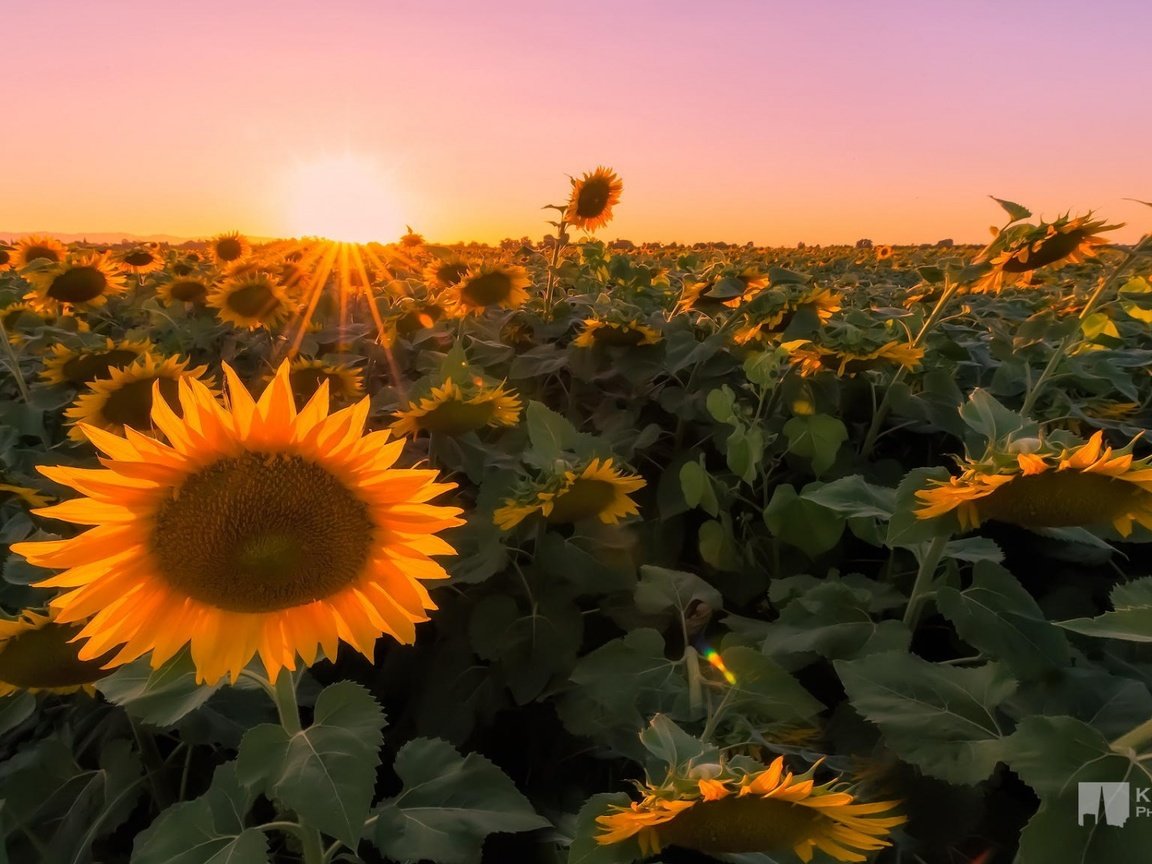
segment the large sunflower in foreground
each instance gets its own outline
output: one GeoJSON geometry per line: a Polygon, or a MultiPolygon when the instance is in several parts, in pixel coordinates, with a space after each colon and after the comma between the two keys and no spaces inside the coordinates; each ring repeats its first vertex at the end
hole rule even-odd
{"type": "Polygon", "coordinates": [[[417,401],[410,401],[407,407],[395,412],[397,418],[391,428],[399,435],[412,435],[421,430],[452,435],[458,435],[488,427],[502,427],[513,426],[517,423],[521,409],[521,402],[518,396],[505,390],[502,385],[485,386],[482,381],[463,386],[452,379],[447,379],[439,386],[432,387],[429,395],[417,401]]]}
{"type": "Polygon", "coordinates": [[[570,469],[522,495],[507,500],[493,515],[494,523],[503,530],[509,530],[537,511],[553,524],[567,524],[590,518],[598,518],[603,524],[615,524],[625,517],[638,514],[638,506],[628,495],[646,486],[646,482],[639,476],[620,472],[613,465],[613,460],[594,458],[581,469],[570,469]]]}
{"type": "Polygon", "coordinates": [[[1065,215],[1050,223],[1042,222],[1038,225],[1024,224],[1007,228],[974,259],[974,263],[988,263],[992,269],[971,288],[973,293],[997,293],[1006,285],[1030,278],[1034,270],[1057,263],[1079,263],[1095,255],[1098,247],[1107,245],[1108,241],[1099,233],[1124,227],[1118,224],[1109,226],[1104,220],[1092,220],[1092,212],[1075,218],[1065,215]]]}
{"type": "Polygon", "coordinates": [[[454,315],[481,315],[490,308],[516,308],[524,304],[528,299],[527,287],[531,284],[527,271],[518,265],[490,264],[471,269],[455,286],[445,291],[440,298],[446,303],[454,315]]]}
{"type": "Polygon", "coordinates": [[[126,366],[147,353],[152,345],[146,340],[127,340],[115,341],[107,337],[103,347],[72,348],[56,342],[52,347],[50,355],[45,358],[41,378],[49,383],[81,387],[97,379],[108,377],[111,369],[126,366]]]}
{"type": "Polygon", "coordinates": [[[585,174],[578,180],[572,178],[572,192],[563,218],[572,226],[591,232],[606,224],[612,217],[612,208],[619,202],[623,188],[623,183],[615,172],[601,165],[595,171],[585,174]]]}
{"type": "Polygon", "coordinates": [[[56,623],[57,613],[53,611],[46,615],[26,610],[18,620],[0,620],[0,698],[19,692],[68,694],[82,690],[92,695],[96,694],[92,684],[109,674],[102,668],[108,657],[79,658],[80,645],[72,641],[81,631],[80,625],[56,623]]]}
{"type": "Polygon", "coordinates": [[[10,253],[10,264],[18,269],[34,261],[40,260],[55,263],[63,261],[67,255],[67,249],[59,240],[47,235],[29,235],[18,240],[10,253]]]}
{"type": "Polygon", "coordinates": [[[88,496],[38,511],[41,516],[94,527],[69,540],[17,543],[11,548],[38,566],[67,569],[39,585],[66,589],[51,602],[63,624],[88,620],[78,635],[88,640],[78,654],[85,661],[121,645],[110,664],[126,663],[149,652],[156,669],[189,642],[199,681],[214,683],[227,674],[233,682],[256,654],[273,681],[281,669],[315,662],[319,648],[334,658],[340,639],[371,658],[376,640],[385,633],[406,644],[415,640],[415,626],[435,607],[421,580],[446,579],[446,571],[429,556],[455,554],[435,532],[462,524],[459,509],[425,503],[454,487],[437,482],[436,471],[394,469],[404,441],[389,441],[388,430],[363,434],[369,399],[329,415],[326,383],[300,412],[296,411],[286,361],[256,402],[230,367],[225,366],[231,408],[223,408],[201,382],[187,377],[179,384],[184,416],[178,418],[163,399],[154,399],[152,419],[169,444],[127,430],[125,438],[86,425],[83,430],[105,455],[102,470],[41,466],[43,474],[88,496]]]}
{"type": "Polygon", "coordinates": [[[36,290],[26,298],[40,305],[55,303],[78,305],[100,306],[106,303],[108,297],[122,293],[128,287],[119,267],[104,254],[94,253],[81,253],[68,256],[57,263],[27,270],[22,275],[36,290]]]}
{"type": "Polygon", "coordinates": [[[1081,527],[1111,523],[1122,536],[1129,536],[1134,522],[1152,530],[1152,458],[1133,459],[1131,443],[1118,451],[1103,445],[1103,432],[1097,432],[1081,446],[1059,448],[1036,441],[1030,452],[996,453],[978,462],[962,462],[963,472],[916,493],[922,504],[915,514],[923,520],[955,512],[962,530],[973,529],[990,519],[1026,527],[1081,527]]]}
{"type": "Polygon", "coordinates": [[[82,442],[89,439],[81,426],[86,425],[117,433],[127,428],[149,435],[153,434],[153,398],[157,388],[168,408],[178,414],[183,410],[178,397],[178,381],[185,377],[201,378],[206,370],[205,366],[187,369],[189,361],[172,357],[160,358],[147,353],[123,368],[108,368],[109,377],[90,381],[87,388],[65,412],[65,417],[73,424],[67,435],[73,440],[82,442]]]}
{"type": "Polygon", "coordinates": [[[208,305],[216,309],[218,318],[239,328],[255,329],[260,327],[271,328],[283,322],[292,312],[292,302],[285,289],[276,278],[261,270],[232,277],[214,288],[207,298],[208,305]]]}
{"type": "Polygon", "coordinates": [[[739,772],[727,766],[714,766],[713,776],[693,781],[676,777],[660,787],[645,786],[643,799],[596,818],[602,832],[595,839],[604,846],[636,838],[642,855],[651,856],[670,845],[711,854],[767,853],[774,854],[791,852],[807,863],[818,849],[841,863],[867,861],[866,854],[891,845],[888,837],[892,829],[906,822],[905,816],[891,814],[898,801],[859,803],[850,787],[834,782],[818,786],[813,779],[814,768],[799,776],[785,770],[782,756],[760,771],[739,772]]]}

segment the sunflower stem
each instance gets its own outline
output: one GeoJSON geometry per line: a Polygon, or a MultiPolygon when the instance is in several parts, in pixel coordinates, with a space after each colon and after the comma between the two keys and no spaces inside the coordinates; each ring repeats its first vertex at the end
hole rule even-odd
{"type": "MultiPolygon", "coordinates": [[[[282,726],[288,734],[293,736],[303,731],[296,694],[297,683],[292,672],[286,668],[281,670],[276,680],[273,691],[273,697],[282,726]]],[[[324,852],[321,836],[318,829],[305,825],[293,823],[282,823],[296,825],[302,846],[302,864],[323,864],[324,852]]]]}
{"type": "Polygon", "coordinates": [[[0,321],[0,344],[2,344],[5,356],[5,363],[10,369],[24,403],[30,403],[30,392],[19,365],[19,361],[2,321],[0,321]]]}
{"type": "Polygon", "coordinates": [[[557,279],[558,267],[562,251],[566,244],[565,238],[566,234],[567,223],[562,217],[557,225],[557,232],[551,253],[546,277],[544,315],[546,319],[551,317],[553,302],[553,296],[557,279]]]}
{"type": "Polygon", "coordinates": [[[914,631],[918,623],[921,609],[924,601],[927,597],[932,581],[949,539],[949,535],[939,535],[933,539],[920,561],[912,590],[902,620],[909,630],[914,631]]]}
{"type": "MultiPolygon", "coordinates": [[[[890,407],[891,395],[908,372],[909,367],[902,364],[887,387],[881,401],[874,412],[870,425],[860,451],[861,458],[869,456],[880,434],[882,424],[886,418],[890,407]]],[[[948,303],[959,289],[961,283],[954,283],[950,280],[946,280],[942,293],[912,343],[913,348],[920,348],[932,328],[938,323],[948,303]]]]}
{"type": "Polygon", "coordinates": [[[1112,750],[1122,752],[1129,749],[1135,750],[1152,740],[1152,719],[1149,719],[1129,731],[1112,742],[1110,746],[1112,750]]]}
{"type": "MultiPolygon", "coordinates": [[[[1070,349],[1082,339],[1082,328],[1078,328],[1075,332],[1063,338],[1033,385],[1028,390],[1020,412],[1024,417],[1029,417],[1042,390],[1070,349]]],[[[1107,288],[1114,284],[1128,267],[1140,254],[1152,235],[1147,235],[1136,244],[1114,270],[1106,277],[1101,279],[1078,316],[1080,322],[1084,321],[1091,315],[1107,288]]]]}

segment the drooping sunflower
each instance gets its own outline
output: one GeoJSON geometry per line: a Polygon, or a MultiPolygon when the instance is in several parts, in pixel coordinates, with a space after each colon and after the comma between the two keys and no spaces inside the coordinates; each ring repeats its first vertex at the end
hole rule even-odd
{"type": "Polygon", "coordinates": [[[364,396],[363,378],[362,373],[355,368],[346,364],[328,362],[316,359],[299,358],[291,362],[289,375],[293,393],[300,408],[312,398],[323,382],[327,382],[331,399],[341,403],[347,403],[364,396]]]}
{"type": "Polygon", "coordinates": [[[643,799],[596,818],[602,832],[595,839],[602,845],[621,843],[635,837],[643,856],[655,855],[668,845],[710,854],[766,853],[771,854],[792,852],[804,862],[810,862],[816,849],[841,862],[864,862],[866,854],[890,846],[890,831],[907,820],[903,815],[891,815],[899,801],[859,802],[851,786],[835,781],[817,786],[813,778],[815,767],[798,776],[786,770],[783,757],[778,757],[766,769],[742,772],[725,765],[715,765],[700,779],[673,777],[659,787],[642,785],[643,799]]]}
{"type": "Polygon", "coordinates": [[[567,524],[594,517],[606,524],[615,524],[625,517],[638,514],[638,506],[628,495],[646,486],[646,482],[637,475],[622,473],[613,466],[613,460],[594,458],[582,469],[570,469],[539,486],[504,502],[494,513],[494,523],[503,530],[509,530],[537,511],[553,524],[567,524]]]}
{"type": "Polygon", "coordinates": [[[820,325],[824,325],[842,308],[841,295],[831,289],[813,286],[794,294],[786,293],[781,297],[766,294],[755,300],[744,309],[745,323],[734,331],[733,341],[741,345],[757,340],[773,340],[787,328],[800,312],[808,310],[814,312],[820,325]]]}
{"type": "Polygon", "coordinates": [[[34,293],[25,298],[37,304],[53,302],[62,304],[100,306],[107,302],[108,297],[122,293],[127,286],[119,266],[105,254],[95,253],[80,253],[71,255],[54,264],[27,270],[23,273],[24,277],[34,288],[34,293]]]}
{"type": "Polygon", "coordinates": [[[613,207],[619,202],[623,188],[623,183],[615,172],[600,165],[595,171],[585,174],[578,180],[573,177],[571,195],[563,218],[573,227],[593,232],[611,220],[613,207]]]}
{"type": "Polygon", "coordinates": [[[152,419],[169,444],[127,430],[125,438],[85,425],[84,431],[106,456],[102,470],[41,466],[43,474],[88,496],[39,511],[42,516],[94,527],[69,540],[17,543],[11,548],[39,566],[66,570],[39,585],[66,589],[51,602],[63,624],[88,620],[77,637],[87,640],[78,655],[85,661],[121,645],[109,664],[126,663],[147,653],[156,669],[188,643],[199,680],[212,684],[227,675],[234,682],[253,656],[259,656],[271,680],[283,669],[314,663],[322,646],[325,656],[334,657],[341,639],[368,657],[382,633],[411,644],[416,626],[435,606],[421,581],[447,578],[445,570],[430,556],[455,554],[436,532],[462,524],[458,508],[425,503],[455,487],[437,482],[436,471],[392,468],[404,446],[385,430],[363,435],[369,399],[329,415],[327,385],[323,383],[303,410],[296,412],[286,361],[258,400],[253,399],[231,368],[225,365],[231,408],[223,408],[201,382],[186,376],[179,384],[184,416],[178,418],[163,399],[154,399],[152,419]]]}
{"type": "Polygon", "coordinates": [[[471,268],[457,285],[445,291],[442,297],[454,315],[481,315],[490,308],[516,308],[524,304],[528,298],[527,288],[531,283],[527,271],[518,265],[488,264],[471,268]]]}
{"type": "Polygon", "coordinates": [[[236,230],[230,233],[218,235],[210,241],[210,250],[215,260],[221,264],[230,264],[239,260],[250,253],[251,247],[246,237],[236,230]]]}
{"type": "Polygon", "coordinates": [[[103,347],[71,348],[56,342],[51,349],[51,355],[45,359],[41,378],[49,383],[81,387],[95,380],[108,377],[110,369],[126,366],[147,353],[152,344],[145,340],[127,340],[115,341],[108,337],[103,347]]]}
{"type": "Polygon", "coordinates": [[[56,313],[52,304],[33,304],[26,302],[16,302],[0,309],[0,320],[11,344],[19,344],[24,341],[24,333],[33,333],[43,326],[53,323],[56,318],[56,313]]]}
{"type": "Polygon", "coordinates": [[[1032,273],[1040,268],[1058,263],[1078,263],[1096,255],[1098,247],[1108,245],[1108,240],[1099,233],[1124,227],[1120,224],[1108,225],[1105,220],[1092,220],[1090,213],[1072,219],[1067,213],[1051,223],[1041,221],[1039,225],[1023,224],[1011,227],[1002,232],[974,259],[974,263],[988,263],[991,270],[972,286],[972,293],[997,293],[1006,285],[1029,279],[1032,273]]]}
{"type": "Polygon", "coordinates": [[[56,263],[63,261],[68,254],[66,246],[53,237],[46,235],[31,235],[20,238],[17,242],[14,249],[10,252],[12,267],[21,268],[34,261],[40,260],[56,263]]]}
{"type": "Polygon", "coordinates": [[[912,345],[908,340],[889,340],[878,347],[819,345],[808,342],[786,343],[792,362],[798,366],[801,375],[807,377],[823,370],[831,370],[839,377],[852,377],[861,372],[891,364],[917,369],[924,356],[924,348],[912,345]]]}
{"type": "Polygon", "coordinates": [[[1068,527],[1110,524],[1123,536],[1129,536],[1134,522],[1152,530],[1152,458],[1134,459],[1132,453],[1133,442],[1117,451],[1103,444],[1103,432],[1097,431],[1084,445],[1059,447],[1033,439],[1014,452],[993,453],[979,461],[961,460],[962,473],[945,481],[934,481],[931,487],[915,493],[922,503],[915,515],[925,520],[955,511],[961,530],[975,529],[987,519],[1028,527],[1068,527]]]}
{"type": "Polygon", "coordinates": [[[615,321],[593,317],[584,319],[582,332],[571,342],[575,347],[589,348],[597,344],[609,346],[641,346],[657,344],[662,338],[661,332],[634,319],[626,321],[615,321]]]}
{"type": "Polygon", "coordinates": [[[198,275],[193,269],[189,272],[158,284],[156,288],[157,296],[167,305],[173,305],[177,303],[193,304],[199,306],[206,305],[207,299],[213,288],[213,281],[205,276],[198,275]]]}
{"type": "Polygon", "coordinates": [[[155,435],[152,419],[155,409],[153,398],[158,389],[169,411],[179,415],[183,410],[178,398],[178,381],[187,378],[203,379],[207,366],[188,368],[189,361],[173,357],[159,358],[146,352],[128,366],[108,369],[109,378],[93,380],[65,413],[72,426],[68,434],[70,439],[81,442],[91,439],[84,433],[84,427],[89,426],[120,434],[127,428],[146,435],[155,435]]]}
{"type": "Polygon", "coordinates": [[[157,249],[146,244],[129,248],[120,252],[116,257],[121,266],[132,273],[138,275],[149,273],[158,270],[164,266],[163,254],[157,249]]]}
{"type": "Polygon", "coordinates": [[[735,309],[767,287],[769,283],[768,277],[753,268],[745,268],[736,272],[718,275],[700,280],[690,280],[685,282],[674,311],[680,313],[695,310],[711,314],[720,311],[724,308],[735,309]]]}
{"type": "Polygon", "coordinates": [[[422,276],[425,283],[432,290],[440,290],[457,286],[467,274],[472,264],[466,259],[458,255],[454,255],[444,259],[434,261],[424,268],[422,276]]]}
{"type": "Polygon", "coordinates": [[[452,435],[458,435],[488,427],[507,427],[516,425],[521,411],[521,401],[516,394],[505,390],[503,384],[487,387],[481,379],[465,387],[451,379],[446,379],[441,385],[433,387],[428,396],[416,401],[410,401],[407,407],[396,412],[392,428],[397,435],[413,435],[420,430],[452,435]]]}
{"type": "Polygon", "coordinates": [[[108,656],[80,660],[80,646],[72,641],[81,631],[80,625],[58,623],[56,611],[42,614],[26,609],[17,620],[0,620],[0,698],[20,692],[66,694],[82,691],[95,696],[94,683],[110,674],[102,668],[108,656]]]}
{"type": "Polygon", "coordinates": [[[216,309],[218,318],[237,327],[252,330],[260,327],[273,328],[288,318],[292,311],[292,302],[284,288],[275,277],[260,270],[230,278],[213,289],[207,299],[208,305],[216,309]]]}

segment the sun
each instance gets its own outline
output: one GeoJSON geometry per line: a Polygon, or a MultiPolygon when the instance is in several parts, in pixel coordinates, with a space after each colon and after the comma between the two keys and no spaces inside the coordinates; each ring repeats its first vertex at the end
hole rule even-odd
{"type": "Polygon", "coordinates": [[[391,242],[405,232],[405,223],[387,175],[375,160],[363,154],[345,153],[323,156],[297,163],[286,174],[288,233],[298,236],[315,236],[348,243],[391,242]]]}

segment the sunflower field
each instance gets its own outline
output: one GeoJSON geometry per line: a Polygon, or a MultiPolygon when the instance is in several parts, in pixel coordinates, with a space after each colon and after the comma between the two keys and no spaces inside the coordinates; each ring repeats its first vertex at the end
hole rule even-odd
{"type": "Polygon", "coordinates": [[[381,862],[601,864],[653,861],[1095,864],[1143,860],[1152,844],[1152,701],[1152,449],[1141,437],[1152,422],[1152,240],[1118,246],[1093,213],[1044,221],[1009,200],[987,246],[757,248],[724,244],[644,245],[595,238],[622,200],[620,177],[603,167],[575,179],[540,240],[439,246],[410,231],[396,243],[353,244],[310,238],[255,243],[235,232],[177,246],[65,244],[41,235],[0,243],[0,861],[15,864],[377,864],[381,862]],[[1131,813],[1106,798],[1085,809],[1082,789],[1133,784],[1131,813]]]}

